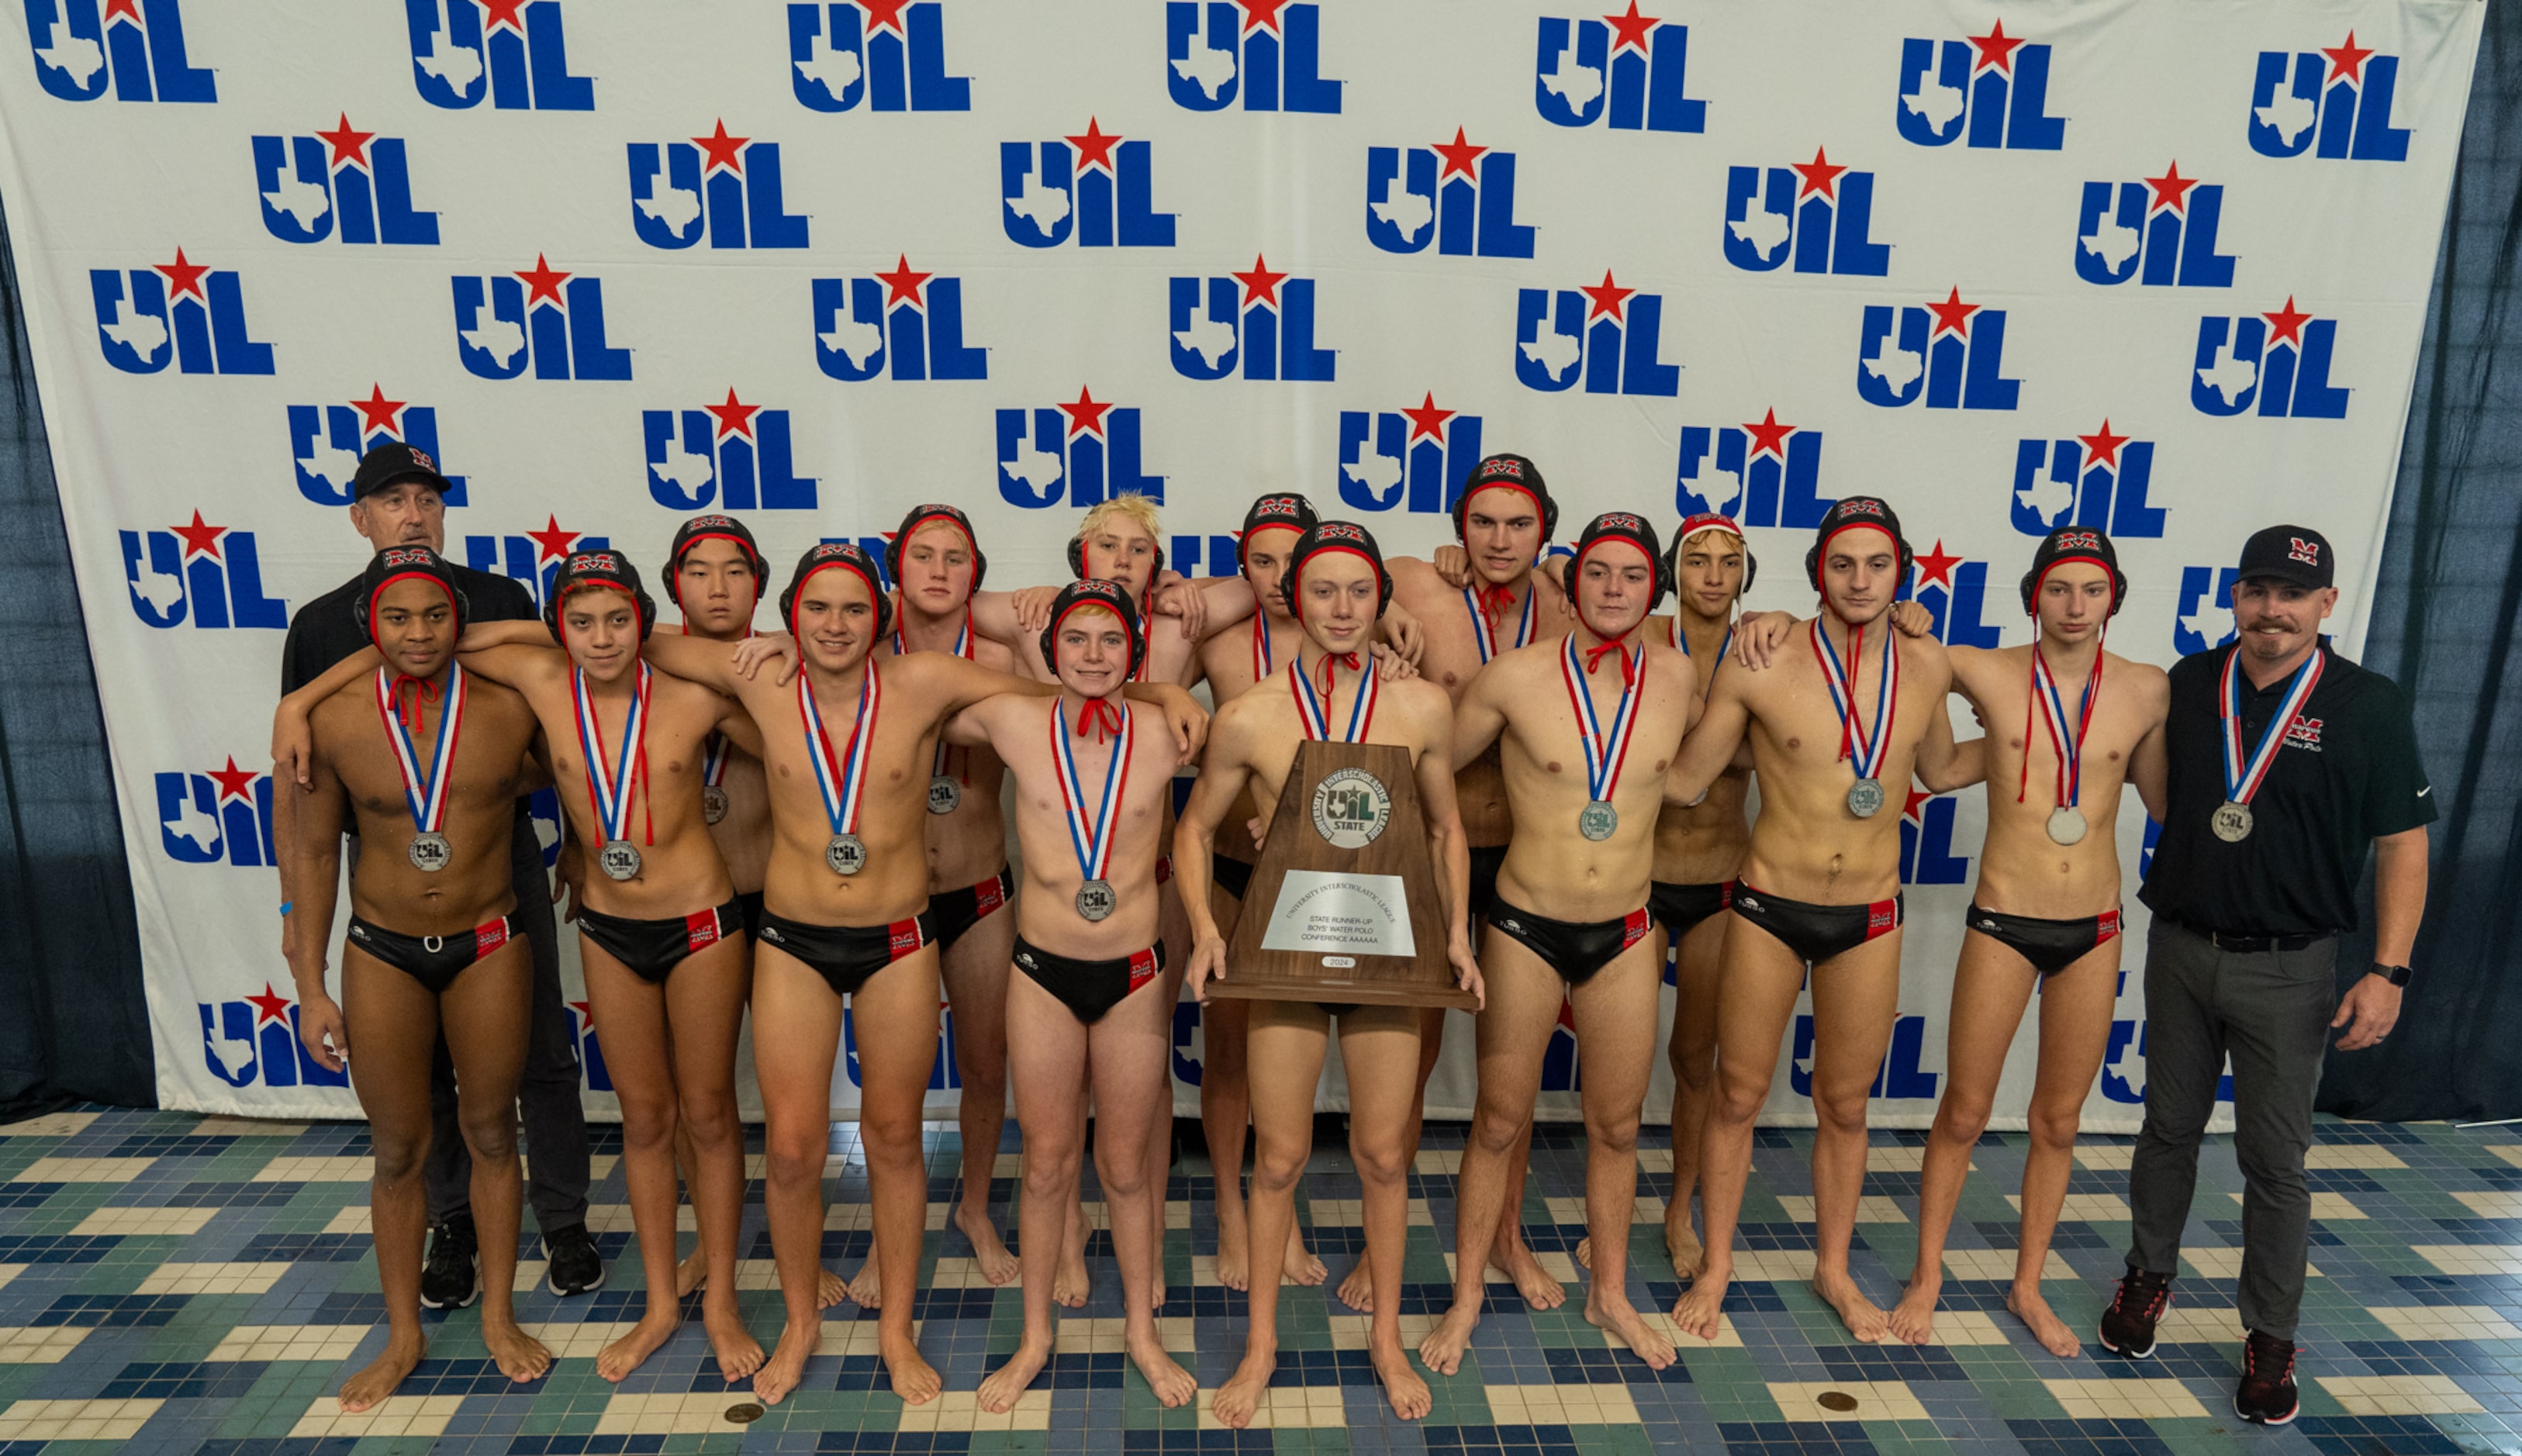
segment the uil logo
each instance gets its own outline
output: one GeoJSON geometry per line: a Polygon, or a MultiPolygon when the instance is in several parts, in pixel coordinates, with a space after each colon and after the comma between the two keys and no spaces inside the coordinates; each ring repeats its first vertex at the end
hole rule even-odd
{"type": "Polygon", "coordinates": [[[629,348],[608,346],[601,280],[553,269],[539,252],[535,269],[486,277],[459,275],[452,278],[454,320],[460,361],[469,373],[488,380],[520,379],[531,363],[537,380],[629,381],[632,375],[629,348]]]}
{"type": "Polygon", "coordinates": [[[1169,355],[1176,374],[1199,381],[1223,380],[1239,369],[1245,381],[1333,381],[1337,351],[1315,346],[1315,282],[1267,269],[1265,258],[1257,253],[1250,271],[1210,277],[1173,277],[1169,289],[1169,355]]]}
{"type": "Polygon", "coordinates": [[[2155,443],[2114,433],[2107,418],[2096,433],[2064,438],[2019,440],[2009,519],[2019,532],[2035,538],[2072,523],[2125,538],[2159,538],[2165,534],[2166,511],[2147,502],[2155,443]]]}
{"type": "Polygon", "coordinates": [[[1929,611],[1933,618],[1932,635],[1950,646],[1992,647],[1999,645],[1999,627],[1984,622],[1983,610],[1985,604],[1987,565],[1944,553],[1939,538],[1933,551],[1917,555],[1915,582],[1904,584],[1899,599],[1914,600],[1929,611]]]}
{"type": "Polygon", "coordinates": [[[1370,242],[1382,250],[1399,253],[1423,252],[1433,240],[1440,254],[1529,259],[1534,256],[1534,228],[1514,222],[1516,155],[1469,143],[1460,126],[1454,141],[1420,148],[1370,147],[1368,155],[1366,229],[1370,242]]]}
{"type": "Polygon", "coordinates": [[[1079,247],[1175,247],[1175,213],[1153,211],[1152,146],[1148,141],[1125,141],[1119,136],[1099,132],[1099,120],[1091,116],[1088,133],[1034,144],[1011,142],[1002,144],[1003,226],[1009,240],[1030,248],[1055,248],[1075,237],[1079,247]]]}
{"type": "Polygon", "coordinates": [[[288,603],[263,595],[255,533],[206,524],[197,509],[190,524],[161,529],[117,531],[130,604],[136,616],[149,627],[167,630],[189,621],[197,628],[259,628],[285,631],[288,623],[288,603]]]}
{"type": "Polygon", "coordinates": [[[404,140],[354,130],[342,113],[333,131],[289,136],[257,134],[251,141],[263,226],[275,239],[294,244],[317,243],[337,234],[343,243],[434,246],[439,242],[438,213],[414,209],[404,140]]]}
{"type": "Polygon", "coordinates": [[[1342,501],[1355,510],[1381,512],[1405,505],[1414,514],[1449,513],[1459,489],[1482,456],[1483,417],[1435,406],[1429,391],[1420,406],[1391,411],[1342,410],[1339,416],[1339,452],[1335,485],[1342,501]]]}
{"type": "Polygon", "coordinates": [[[2231,287],[2235,258],[2216,251],[2224,188],[2179,176],[2175,160],[2163,176],[2131,182],[2088,181],[2084,184],[2078,224],[2077,272],[2086,283],[2118,285],[2139,277],[2145,286],[2231,287]]]}
{"type": "Polygon", "coordinates": [[[1083,509],[1117,494],[1136,492],[1160,505],[1164,500],[1165,477],[1144,474],[1141,409],[1095,401],[1083,387],[1078,401],[1036,409],[1001,408],[995,412],[998,485],[1004,500],[1026,509],[1045,509],[1063,502],[1083,509]]]}
{"type": "Polygon", "coordinates": [[[2232,317],[2209,316],[2201,319],[2190,392],[2192,404],[2200,413],[2222,417],[2238,416],[2256,407],[2261,417],[2344,419],[2351,390],[2328,383],[2338,323],[2299,311],[2291,295],[2280,311],[2232,317]]]}
{"type": "Polygon", "coordinates": [[[180,246],[172,263],[130,269],[91,269],[90,276],[100,347],[108,363],[126,374],[157,374],[174,361],[182,374],[267,375],[274,373],[272,345],[251,339],[238,272],[190,263],[180,246]]]}
{"type": "Polygon", "coordinates": [[[2238,637],[2238,627],[2229,614],[2231,591],[2239,576],[2238,567],[2184,566],[2182,571],[2172,633],[2173,650],[2185,657],[2230,643],[2238,637]]]}
{"type": "Polygon", "coordinates": [[[854,3],[800,3],[787,6],[792,89],[799,104],[818,113],[844,113],[866,103],[871,112],[964,112],[970,109],[969,79],[946,74],[941,5],[929,0],[906,5],[903,0],[860,0],[854,3]]]}
{"type": "Polygon", "coordinates": [[[443,109],[471,109],[489,96],[496,110],[593,111],[592,79],[569,74],[561,0],[404,0],[414,82],[422,99],[443,109]]]}
{"type": "Polygon", "coordinates": [[[1818,495],[1824,435],[1820,430],[1778,423],[1771,408],[1762,422],[1721,427],[1685,426],[1681,432],[1674,501],[1680,515],[1724,514],[1744,525],[1808,529],[1816,527],[1836,500],[1818,495]]]}
{"type": "MultiPolygon", "coordinates": [[[[1868,1094],[1873,1098],[1930,1101],[1936,1097],[1940,1074],[1923,1069],[1926,1017],[1904,1013],[1895,1018],[1891,1042],[1868,1094]]],[[[1789,1083],[1797,1096],[1809,1099],[1811,1092],[1815,1020],[1808,1012],[1796,1016],[1789,1083]]],[[[1913,827],[1904,820],[1902,827],[1905,842],[1913,827]]]]}
{"type": "MultiPolygon", "coordinates": [[[[286,408],[297,487],[305,499],[322,506],[348,506],[353,501],[353,482],[360,456],[382,441],[404,443],[443,465],[434,408],[385,398],[380,386],[373,384],[370,397],[336,405],[293,404],[286,408]]],[[[467,505],[464,477],[448,475],[442,500],[446,507],[467,505]]]]}
{"type": "Polygon", "coordinates": [[[1951,795],[1932,795],[1913,788],[1908,791],[1900,825],[1901,843],[1900,866],[1903,885],[1960,885],[1968,883],[1970,858],[1953,852],[1954,825],[1957,801],[1951,795]]]}
{"type": "Polygon", "coordinates": [[[1697,134],[1705,130],[1705,102],[1686,97],[1688,27],[1641,15],[1634,0],[1624,15],[1569,20],[1553,17],[1539,19],[1534,100],[1541,118],[1564,127],[1586,127],[1608,119],[1608,128],[1697,134]]]}
{"type": "Polygon", "coordinates": [[[1526,387],[1543,391],[1565,391],[1582,377],[1586,392],[1671,397],[1677,394],[1679,366],[1659,361],[1660,296],[1618,286],[1608,268],[1600,285],[1568,290],[1520,289],[1518,296],[1516,376],[1526,387]]]}
{"type": "Polygon", "coordinates": [[[2303,52],[2265,51],[2259,53],[2247,123],[2247,139],[2255,153],[2279,159],[2312,153],[2321,159],[2405,161],[2409,130],[2390,124],[2400,59],[2359,46],[2352,29],[2341,46],[2303,52]]]}
{"type": "Polygon", "coordinates": [[[2002,377],[2007,311],[1962,302],[1955,287],[1944,301],[1916,306],[1866,305],[1863,313],[1857,380],[1858,393],[1866,402],[1885,407],[1902,407],[1923,398],[1930,409],[2015,410],[2021,383],[2002,377]]]}
{"type": "Polygon", "coordinates": [[[817,504],[817,479],[795,475],[790,411],[743,404],[730,387],[724,402],[694,409],[642,411],[642,424],[648,491],[659,506],[685,513],[716,507],[730,510],[813,510],[817,504]]]}
{"type": "Polygon", "coordinates": [[[1320,76],[1320,5],[1280,0],[1169,0],[1166,10],[1169,95],[1177,105],[1193,112],[1216,112],[1240,99],[1245,112],[1340,113],[1342,81],[1320,76]]]}
{"type": "Polygon", "coordinates": [[[964,344],[961,280],[910,269],[906,254],[899,254],[895,271],[864,276],[814,279],[811,286],[817,364],[827,377],[847,382],[868,382],[888,370],[895,381],[987,379],[987,348],[964,344]]]}
{"type": "Polygon", "coordinates": [[[70,102],[102,99],[110,85],[119,101],[211,104],[217,100],[213,70],[188,64],[180,0],[104,0],[100,17],[99,0],[24,0],[27,30],[39,84],[47,94],[70,102]]]}
{"type": "Polygon", "coordinates": [[[2051,68],[2051,47],[2005,35],[1999,21],[1987,35],[1958,39],[1907,38],[1903,43],[1898,80],[1897,130],[1904,139],[1921,146],[1941,147],[1966,134],[1972,149],[2060,150],[2066,119],[2046,115],[2046,91],[2051,68]]]}
{"type": "Polygon", "coordinates": [[[206,1069],[231,1087],[258,1086],[279,1088],[350,1085],[348,1072],[328,1070],[305,1050],[299,1032],[300,1007],[266,983],[262,994],[214,1003],[197,1002],[203,1040],[203,1059],[206,1069]]]}
{"type": "Polygon", "coordinates": [[[722,117],[711,136],[665,144],[630,143],[628,149],[632,226],[641,243],[670,251],[694,247],[706,232],[713,250],[800,249],[810,246],[808,218],[784,212],[779,144],[729,135],[722,117]]]}
{"type": "Polygon", "coordinates": [[[230,754],[223,770],[157,772],[154,776],[162,847],[168,858],[180,864],[223,864],[243,868],[272,867],[278,864],[272,827],[272,790],[269,776],[239,768],[230,754]]]}
{"type": "Polygon", "coordinates": [[[553,577],[567,557],[578,551],[598,551],[611,549],[608,537],[583,534],[557,526],[556,518],[547,514],[546,527],[518,534],[467,534],[463,539],[464,562],[474,569],[503,575],[523,583],[538,606],[544,601],[553,577]]]}
{"type": "Polygon", "coordinates": [[[1793,257],[1795,273],[1886,276],[1890,248],[1869,238],[1875,174],[1828,162],[1825,148],[1817,148],[1813,161],[1781,167],[1729,166],[1723,254],[1737,269],[1759,272],[1775,270],[1793,257]]]}

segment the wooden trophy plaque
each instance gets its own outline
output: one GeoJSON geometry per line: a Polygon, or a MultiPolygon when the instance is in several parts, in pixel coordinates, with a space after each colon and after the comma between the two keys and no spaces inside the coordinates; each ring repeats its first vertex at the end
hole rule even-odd
{"type": "Polygon", "coordinates": [[[1472,994],[1459,987],[1446,953],[1446,927],[1409,753],[1399,746],[1310,741],[1300,744],[1229,942],[1226,977],[1208,983],[1209,995],[1257,1000],[1474,1008],[1472,994]]]}

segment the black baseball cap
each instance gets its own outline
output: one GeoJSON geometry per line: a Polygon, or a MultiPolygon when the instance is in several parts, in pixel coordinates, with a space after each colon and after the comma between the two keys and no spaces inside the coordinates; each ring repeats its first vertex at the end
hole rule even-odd
{"type": "Polygon", "coordinates": [[[2265,527],[2248,538],[2240,556],[2239,579],[2268,578],[2312,589],[2329,589],[2335,582],[2334,552],[2324,536],[2316,530],[2303,525],[2283,524],[2265,527]]]}
{"type": "Polygon", "coordinates": [[[399,441],[389,441],[376,446],[363,454],[353,478],[353,500],[359,500],[407,479],[420,479],[444,495],[451,488],[430,454],[399,441]]]}

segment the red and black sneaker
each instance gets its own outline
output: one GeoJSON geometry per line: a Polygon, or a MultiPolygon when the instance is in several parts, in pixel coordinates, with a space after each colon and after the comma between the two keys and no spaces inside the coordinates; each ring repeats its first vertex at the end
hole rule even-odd
{"type": "Polygon", "coordinates": [[[2247,1336],[2244,1352],[2245,1369],[2235,1396],[2235,1409],[2243,1419],[2269,1426],[2283,1426],[2296,1419],[2300,1406],[2295,1371],[2296,1343],[2253,1331],[2247,1336]]]}
{"type": "Polygon", "coordinates": [[[2121,1281],[2114,1300],[2101,1316],[2099,1340],[2105,1349],[2131,1358],[2146,1358],[2154,1352],[2157,1323],[2172,1301],[2171,1276],[2130,1266],[2121,1281]]]}

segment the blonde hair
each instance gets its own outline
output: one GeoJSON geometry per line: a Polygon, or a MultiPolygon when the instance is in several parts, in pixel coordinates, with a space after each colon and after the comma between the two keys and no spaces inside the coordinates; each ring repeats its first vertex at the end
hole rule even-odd
{"type": "Polygon", "coordinates": [[[1161,544],[1164,537],[1156,505],[1144,495],[1135,492],[1124,492],[1109,497],[1090,508],[1081,520],[1073,540],[1082,543],[1090,541],[1116,516],[1125,519],[1141,527],[1149,538],[1161,544]]]}
{"type": "Polygon", "coordinates": [[[1706,535],[1713,534],[1730,543],[1733,550],[1744,551],[1749,545],[1743,536],[1719,526],[1710,525],[1680,543],[1675,556],[1676,563],[1689,550],[1689,541],[1706,535]]]}

